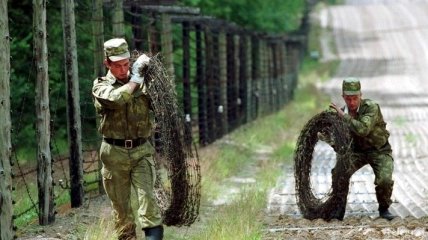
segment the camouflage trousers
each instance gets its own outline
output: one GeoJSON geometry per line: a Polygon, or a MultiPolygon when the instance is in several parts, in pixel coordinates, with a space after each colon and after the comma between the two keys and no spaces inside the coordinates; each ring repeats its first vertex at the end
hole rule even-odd
{"type": "Polygon", "coordinates": [[[152,227],[160,225],[162,221],[160,211],[153,193],[154,184],[156,179],[155,168],[153,156],[154,150],[153,146],[148,142],[142,145],[132,149],[127,149],[109,144],[103,141],[100,150],[100,158],[103,164],[102,172],[104,188],[111,201],[116,229],[120,236],[135,233],[135,219],[131,204],[131,189],[135,189],[138,199],[138,218],[142,228],[152,227]]]}
{"type": "MultiPolygon", "coordinates": [[[[382,152],[353,153],[351,157],[352,159],[352,169],[349,169],[348,172],[350,176],[357,171],[367,164],[369,164],[373,170],[375,176],[375,180],[374,182],[375,186],[376,196],[379,206],[379,210],[384,210],[388,209],[392,202],[391,199],[393,188],[394,181],[392,179],[392,175],[394,167],[394,163],[391,151],[386,151],[382,152]]],[[[333,174],[340,174],[335,172],[333,168],[333,174]]]]}

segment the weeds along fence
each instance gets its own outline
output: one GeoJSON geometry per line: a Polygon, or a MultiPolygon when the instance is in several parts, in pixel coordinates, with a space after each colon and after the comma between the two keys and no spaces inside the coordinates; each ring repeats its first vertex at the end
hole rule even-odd
{"type": "Polygon", "coordinates": [[[203,146],[211,143],[244,124],[279,110],[292,99],[297,84],[299,66],[306,49],[306,38],[309,27],[308,16],[311,4],[307,7],[299,31],[286,35],[273,35],[247,30],[233,23],[200,14],[199,9],[167,5],[145,5],[141,1],[63,0],[60,6],[52,6],[44,0],[34,0],[33,5],[33,37],[25,40],[14,40],[9,31],[9,23],[7,1],[2,1],[0,7],[0,36],[7,36],[0,39],[0,127],[1,131],[0,142],[0,239],[11,239],[19,228],[38,218],[39,224],[46,225],[55,221],[55,214],[69,207],[79,207],[89,198],[103,193],[97,151],[101,138],[96,132],[97,120],[91,96],[92,81],[95,77],[104,75],[103,58],[103,41],[113,37],[123,37],[127,39],[132,49],[162,55],[164,64],[175,83],[177,94],[183,113],[187,143],[203,146]],[[21,72],[14,63],[13,49],[30,45],[27,55],[31,61],[21,72]],[[50,66],[63,66],[60,72],[49,72],[50,66]],[[54,24],[58,25],[58,19],[62,24],[60,31],[53,31],[54,24]],[[50,7],[61,15],[46,14],[50,7]]]}

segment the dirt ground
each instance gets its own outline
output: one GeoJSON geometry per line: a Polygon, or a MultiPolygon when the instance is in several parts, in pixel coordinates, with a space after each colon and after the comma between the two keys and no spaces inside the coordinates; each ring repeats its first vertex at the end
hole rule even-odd
{"type": "MultiPolygon", "coordinates": [[[[380,104],[387,127],[391,134],[390,141],[393,149],[394,165],[394,180],[393,203],[390,208],[391,212],[399,217],[390,222],[378,217],[373,171],[367,165],[352,176],[345,220],[326,222],[320,219],[311,221],[302,218],[297,207],[294,186],[294,168],[287,167],[284,174],[270,194],[267,212],[269,216],[265,239],[428,239],[428,150],[426,146],[428,138],[428,101],[426,77],[428,60],[428,47],[427,42],[428,32],[427,23],[428,1],[416,0],[347,0],[345,5],[335,6],[323,9],[314,15],[313,20],[319,23],[323,30],[321,42],[321,61],[339,60],[340,64],[334,77],[330,80],[319,84],[319,89],[332,97],[332,102],[344,104],[341,98],[341,80],[347,76],[359,77],[362,83],[363,98],[373,99],[380,104]]],[[[329,191],[331,184],[331,170],[335,163],[334,153],[328,145],[320,142],[315,149],[311,174],[312,191],[320,198],[329,191]]]]}

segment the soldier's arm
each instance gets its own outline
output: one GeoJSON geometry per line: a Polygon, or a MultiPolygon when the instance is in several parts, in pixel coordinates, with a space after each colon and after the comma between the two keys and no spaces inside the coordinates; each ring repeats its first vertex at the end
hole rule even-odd
{"type": "Polygon", "coordinates": [[[362,137],[366,136],[371,132],[374,127],[377,117],[378,119],[379,110],[379,106],[375,103],[368,103],[365,110],[361,116],[357,119],[353,119],[350,115],[346,114],[345,113],[344,118],[345,122],[349,125],[351,131],[355,133],[357,135],[362,137]]]}
{"type": "Polygon", "coordinates": [[[129,82],[118,88],[115,88],[106,81],[101,79],[96,79],[93,86],[92,91],[93,96],[101,106],[106,108],[113,109],[121,108],[132,99],[132,94],[139,86],[139,84],[133,82],[129,82]]]}

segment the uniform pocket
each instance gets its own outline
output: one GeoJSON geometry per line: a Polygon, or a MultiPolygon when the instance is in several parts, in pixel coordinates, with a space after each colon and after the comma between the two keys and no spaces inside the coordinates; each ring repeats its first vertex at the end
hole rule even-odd
{"type": "Polygon", "coordinates": [[[104,167],[103,167],[101,171],[102,176],[104,180],[110,180],[112,179],[112,175],[111,171],[110,171],[104,167]]]}

